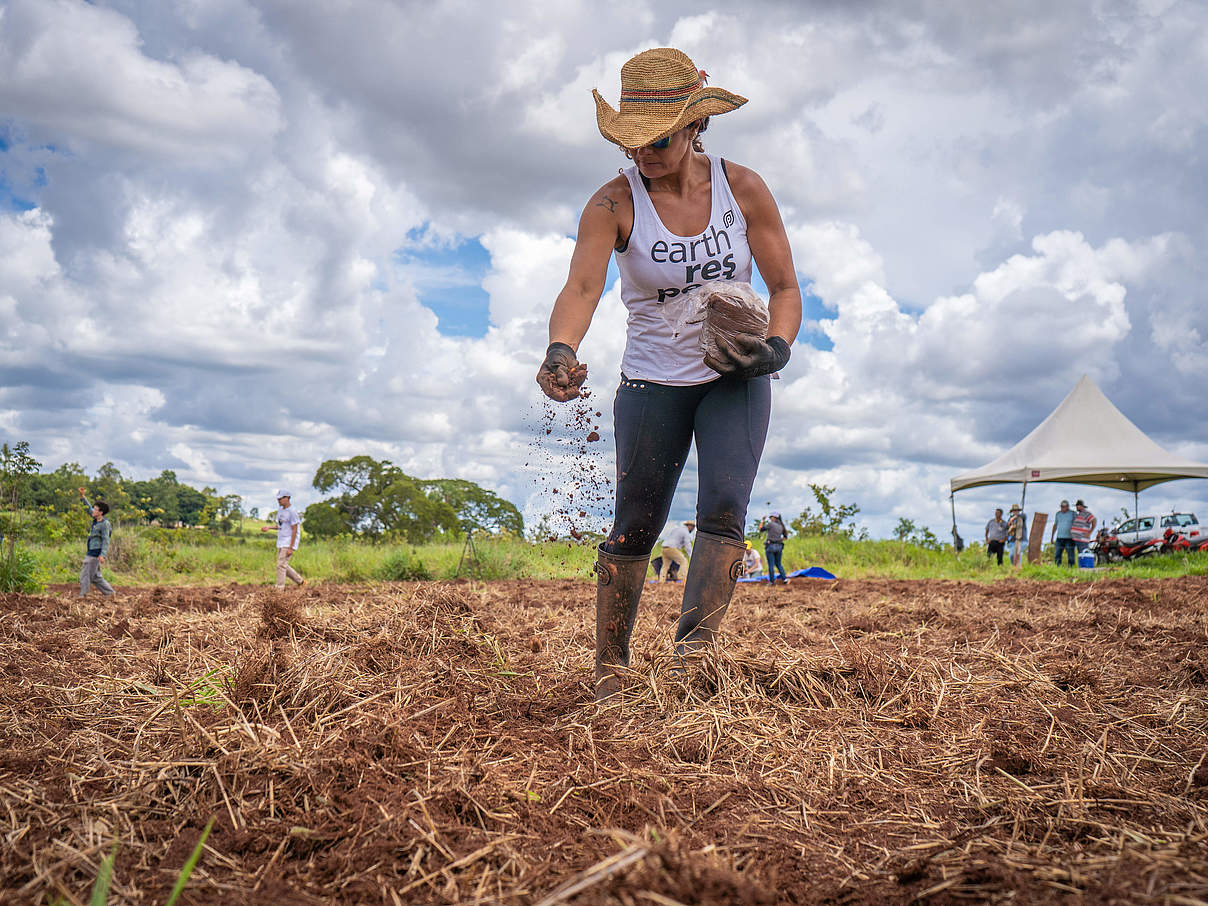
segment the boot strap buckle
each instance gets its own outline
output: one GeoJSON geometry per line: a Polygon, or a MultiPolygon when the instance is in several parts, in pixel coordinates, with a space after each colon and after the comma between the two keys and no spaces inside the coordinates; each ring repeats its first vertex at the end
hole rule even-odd
{"type": "Polygon", "coordinates": [[[612,580],[612,572],[602,562],[596,561],[593,568],[598,578],[599,583],[604,586],[611,584],[612,580]]]}

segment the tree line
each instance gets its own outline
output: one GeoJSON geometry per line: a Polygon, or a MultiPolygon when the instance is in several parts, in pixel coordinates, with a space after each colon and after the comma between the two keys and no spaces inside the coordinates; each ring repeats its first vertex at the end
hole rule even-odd
{"type": "MultiPolygon", "coordinates": [[[[210,486],[196,488],[180,481],[173,470],[164,470],[152,479],[126,477],[109,461],[89,477],[78,463],[66,463],[51,471],[43,471],[26,442],[0,445],[0,531],[12,537],[18,527],[18,514],[24,517],[22,534],[52,540],[78,529],[84,512],[78,489],[84,486],[90,500],[103,499],[110,505],[110,518],[116,522],[173,527],[203,527],[226,534],[238,527],[243,517],[260,518],[258,506],[245,511],[243,498],[237,494],[222,494],[210,486]]],[[[523,517],[512,503],[470,481],[457,479],[421,479],[408,475],[388,461],[358,456],[343,460],[324,461],[315,472],[313,487],[326,497],[304,509],[304,531],[316,537],[352,536],[372,540],[403,540],[415,544],[468,531],[523,536],[523,517]]],[[[263,515],[270,519],[275,511],[270,507],[263,515]]]]}

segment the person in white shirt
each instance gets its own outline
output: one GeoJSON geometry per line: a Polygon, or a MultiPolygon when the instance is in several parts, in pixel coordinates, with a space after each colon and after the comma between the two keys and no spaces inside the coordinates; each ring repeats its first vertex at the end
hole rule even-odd
{"type": "MultiPolygon", "coordinates": [[[[305,585],[305,579],[290,565],[290,561],[298,546],[301,518],[297,512],[291,505],[291,495],[287,489],[279,489],[276,493],[278,504],[276,516],[277,545],[276,568],[276,588],[284,589],[287,577],[299,586],[305,585]]],[[[275,530],[273,526],[262,526],[261,531],[266,532],[275,530]]]]}
{"type": "Polygon", "coordinates": [[[743,558],[743,568],[744,576],[749,577],[757,575],[762,572],[762,561],[759,554],[750,541],[746,541],[746,551],[743,558]]]}
{"type": "Polygon", "coordinates": [[[671,526],[665,533],[662,539],[662,561],[659,577],[660,582],[670,581],[672,561],[677,564],[680,576],[686,576],[688,567],[688,557],[691,553],[692,537],[696,525],[694,520],[685,520],[684,522],[671,526]]]}

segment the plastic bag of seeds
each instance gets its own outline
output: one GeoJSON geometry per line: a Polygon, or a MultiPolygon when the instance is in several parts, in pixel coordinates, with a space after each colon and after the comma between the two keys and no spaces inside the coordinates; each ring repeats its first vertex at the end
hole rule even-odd
{"type": "Polygon", "coordinates": [[[766,339],[769,322],[769,315],[766,303],[759,297],[748,283],[728,281],[712,281],[703,284],[693,292],[696,312],[689,318],[689,323],[703,322],[700,341],[702,354],[715,358],[724,357],[719,351],[717,339],[720,335],[731,342],[736,334],[754,335],[762,339],[766,339]]]}

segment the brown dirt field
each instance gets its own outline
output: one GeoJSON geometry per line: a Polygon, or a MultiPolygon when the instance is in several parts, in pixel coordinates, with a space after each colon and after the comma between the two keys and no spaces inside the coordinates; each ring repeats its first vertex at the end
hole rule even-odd
{"type": "Polygon", "coordinates": [[[682,586],[647,587],[627,694],[616,708],[590,703],[594,587],[585,580],[319,587],[284,593],[244,586],[145,589],[80,602],[67,593],[0,596],[0,883],[4,903],[86,902],[101,859],[119,842],[110,903],[162,904],[208,819],[217,823],[181,903],[346,904],[729,904],[1206,903],[1208,891],[1208,578],[1082,582],[806,581],[781,588],[740,585],[720,650],[677,679],[668,650],[682,586]]]}

